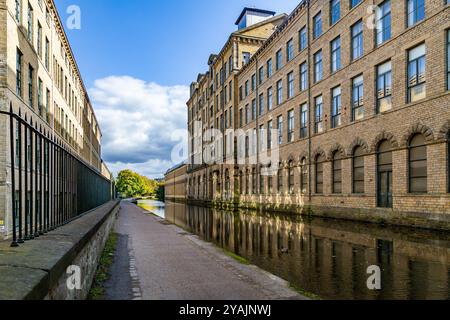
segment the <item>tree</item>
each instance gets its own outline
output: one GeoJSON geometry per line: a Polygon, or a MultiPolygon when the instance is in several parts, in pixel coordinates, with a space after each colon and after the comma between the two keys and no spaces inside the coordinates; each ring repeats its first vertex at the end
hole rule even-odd
{"type": "Polygon", "coordinates": [[[141,175],[130,170],[124,170],[119,173],[116,183],[117,189],[122,196],[127,197],[155,197],[159,188],[158,182],[141,175]]]}
{"type": "Polygon", "coordinates": [[[143,187],[141,179],[139,175],[134,172],[130,170],[124,170],[119,173],[116,183],[118,192],[122,194],[122,196],[130,197],[134,197],[142,195],[143,187]]]}

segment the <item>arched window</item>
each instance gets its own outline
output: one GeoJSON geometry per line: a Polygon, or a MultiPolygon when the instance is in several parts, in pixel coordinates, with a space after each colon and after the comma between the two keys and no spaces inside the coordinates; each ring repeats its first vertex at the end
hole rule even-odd
{"type": "Polygon", "coordinates": [[[353,193],[358,194],[364,194],[365,192],[365,169],[364,152],[363,148],[359,146],[354,149],[353,156],[353,175],[352,173],[353,181],[353,193]]]}
{"type": "Polygon", "coordinates": [[[416,134],[411,140],[409,146],[409,193],[427,193],[427,153],[427,149],[424,136],[421,134],[416,134]]]}
{"type": "Polygon", "coordinates": [[[306,157],[301,160],[301,190],[302,194],[306,194],[307,193],[307,189],[308,181],[307,182],[308,176],[308,170],[306,161],[306,157]]]}
{"type": "Polygon", "coordinates": [[[323,177],[325,157],[321,155],[316,157],[315,180],[316,193],[319,194],[323,194],[324,190],[323,189],[323,181],[324,181],[323,177]]]}
{"type": "Polygon", "coordinates": [[[277,174],[277,185],[278,193],[282,193],[283,191],[283,166],[280,162],[277,174]]]}
{"type": "Polygon", "coordinates": [[[295,183],[295,177],[294,164],[292,160],[290,160],[288,166],[288,181],[289,193],[292,194],[294,193],[295,183]]]}
{"type": "Polygon", "coordinates": [[[336,194],[341,194],[342,192],[342,157],[341,153],[337,151],[337,152],[334,153],[332,167],[333,165],[333,193],[336,194]]]}
{"type": "Polygon", "coordinates": [[[196,196],[196,179],[194,176],[193,181],[193,187],[194,191],[193,189],[193,195],[196,196]]]}
{"type": "Polygon", "coordinates": [[[387,208],[392,208],[393,204],[393,194],[392,190],[393,180],[393,163],[392,146],[390,142],[384,139],[379,145],[377,152],[377,197],[378,207],[387,208]]]}
{"type": "Polygon", "coordinates": [[[270,195],[272,194],[273,184],[273,174],[272,170],[271,165],[269,165],[268,170],[267,183],[267,187],[268,195],[270,195]]]}
{"type": "Polygon", "coordinates": [[[227,197],[231,196],[231,189],[230,178],[229,171],[227,168],[225,175],[225,185],[226,195],[227,197]]]}

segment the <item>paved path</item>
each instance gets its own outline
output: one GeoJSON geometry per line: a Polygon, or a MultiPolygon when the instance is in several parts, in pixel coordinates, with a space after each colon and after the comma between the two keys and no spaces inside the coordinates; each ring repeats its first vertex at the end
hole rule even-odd
{"type": "Polygon", "coordinates": [[[106,286],[107,298],[112,299],[176,300],[246,300],[303,299],[297,293],[288,288],[288,283],[254,266],[243,265],[226,255],[219,249],[193,235],[188,234],[174,225],[169,225],[163,220],[147,213],[139,207],[127,202],[122,202],[118,221],[116,225],[116,231],[119,235],[119,242],[115,261],[111,269],[112,275],[106,286]]]}

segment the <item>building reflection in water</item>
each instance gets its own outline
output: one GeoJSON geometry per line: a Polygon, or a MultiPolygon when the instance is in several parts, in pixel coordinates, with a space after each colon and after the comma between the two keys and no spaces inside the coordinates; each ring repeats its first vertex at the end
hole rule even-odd
{"type": "Polygon", "coordinates": [[[308,221],[299,216],[275,214],[246,211],[232,212],[182,204],[166,203],[166,219],[205,240],[245,258],[254,264],[288,281],[298,287],[328,299],[450,299],[450,235],[436,232],[406,228],[385,227],[346,221],[315,219],[308,221]],[[367,287],[367,268],[372,265],[379,265],[382,269],[382,291],[370,291],[367,287]]]}

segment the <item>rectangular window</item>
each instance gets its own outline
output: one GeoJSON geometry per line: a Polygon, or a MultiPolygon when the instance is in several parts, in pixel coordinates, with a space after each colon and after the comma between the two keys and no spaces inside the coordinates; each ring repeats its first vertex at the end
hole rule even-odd
{"type": "Polygon", "coordinates": [[[377,67],[377,107],[378,113],[387,111],[392,109],[392,65],[390,61],[377,67]]]}
{"type": "Polygon", "coordinates": [[[322,50],[321,50],[315,54],[314,55],[314,79],[315,83],[316,83],[322,80],[323,74],[322,55],[322,50]]]}
{"type": "Polygon", "coordinates": [[[265,149],[265,144],[266,140],[265,135],[265,131],[264,124],[263,124],[259,126],[259,141],[260,151],[264,151],[265,149]]]}
{"type": "Polygon", "coordinates": [[[253,74],[251,78],[251,81],[252,91],[255,91],[256,89],[256,74],[253,74]]]}
{"type": "Polygon", "coordinates": [[[280,116],[277,119],[278,139],[278,143],[280,146],[283,142],[283,118],[284,117],[280,116]]]}
{"type": "Polygon", "coordinates": [[[426,73],[425,75],[426,67],[426,49],[425,44],[423,44],[408,51],[408,102],[415,102],[424,99],[426,96],[426,73]]]}
{"type": "Polygon", "coordinates": [[[239,127],[241,127],[242,129],[243,125],[243,110],[242,107],[239,111],[239,127]]]}
{"type": "Polygon", "coordinates": [[[40,116],[42,116],[43,106],[43,84],[41,79],[39,77],[38,82],[38,111],[40,116]]]}
{"type": "Polygon", "coordinates": [[[281,69],[283,65],[282,58],[282,50],[280,49],[276,54],[276,70],[280,70],[281,69]]]}
{"type": "Polygon", "coordinates": [[[288,142],[293,142],[294,140],[295,122],[295,117],[294,110],[292,110],[288,112],[288,142]]]}
{"type": "Polygon", "coordinates": [[[359,58],[363,55],[364,50],[363,45],[363,23],[364,22],[360,21],[351,27],[351,34],[352,38],[351,43],[352,48],[351,52],[351,56],[352,60],[355,60],[359,58]]]}
{"type": "Polygon", "coordinates": [[[316,39],[321,36],[322,32],[322,19],[321,12],[319,12],[313,19],[313,29],[314,39],[316,39]]]}
{"type": "Polygon", "coordinates": [[[407,0],[408,19],[408,27],[410,27],[417,23],[417,22],[422,21],[425,17],[425,0],[407,0]]]}
{"type": "Polygon", "coordinates": [[[245,106],[246,116],[245,123],[248,124],[249,124],[250,120],[250,106],[248,104],[245,106]]]}
{"type": "Polygon", "coordinates": [[[335,72],[341,68],[341,42],[340,37],[337,37],[336,39],[331,42],[331,72],[335,72]]]}
{"type": "Polygon", "coordinates": [[[48,39],[46,36],[45,43],[45,66],[47,70],[49,70],[49,66],[50,60],[49,56],[50,50],[50,44],[48,39]]]}
{"type": "Polygon", "coordinates": [[[264,82],[264,67],[260,67],[259,70],[259,80],[258,78],[259,82],[259,86],[260,85],[264,82]]]}
{"type": "Polygon", "coordinates": [[[364,117],[365,110],[364,109],[364,84],[363,77],[362,75],[357,77],[352,80],[352,120],[354,121],[363,119],[364,117]]]}
{"type": "Polygon", "coordinates": [[[239,100],[242,101],[243,99],[243,88],[241,85],[239,88],[239,100]]]}
{"type": "Polygon", "coordinates": [[[34,69],[33,68],[30,64],[29,66],[28,79],[28,90],[29,106],[32,108],[34,108],[33,91],[34,91],[33,86],[34,69]]]}
{"type": "Polygon", "coordinates": [[[22,83],[22,59],[23,55],[21,51],[18,49],[17,48],[16,59],[16,91],[17,95],[21,97],[23,96],[22,83]]]}
{"type": "Polygon", "coordinates": [[[300,65],[300,91],[304,91],[308,89],[308,76],[307,63],[305,62],[300,65]]]}
{"type": "Polygon", "coordinates": [[[447,89],[450,90],[450,30],[447,30],[447,89]]]}
{"type": "Polygon", "coordinates": [[[250,61],[251,55],[249,52],[244,52],[242,53],[243,57],[243,65],[245,65],[250,61]]]}
{"type": "Polygon", "coordinates": [[[376,9],[376,25],[377,29],[376,44],[380,45],[385,42],[391,38],[391,5],[390,0],[386,0],[381,4],[379,6],[377,11],[376,9]]]}
{"type": "Polygon", "coordinates": [[[256,114],[257,110],[256,99],[253,99],[252,102],[252,120],[255,120],[257,115],[256,114]]]}
{"type": "Polygon", "coordinates": [[[331,122],[332,128],[336,128],[340,126],[342,124],[341,121],[341,111],[342,107],[341,100],[341,87],[337,87],[332,90],[332,124],[331,122]]]}
{"type": "Polygon", "coordinates": [[[267,78],[270,78],[272,76],[273,70],[273,66],[272,59],[269,59],[267,62],[267,78]]]}
{"type": "Polygon", "coordinates": [[[290,39],[287,43],[287,62],[291,61],[294,57],[294,50],[293,39],[290,39]]]}
{"type": "Polygon", "coordinates": [[[277,83],[277,105],[280,105],[282,103],[283,99],[283,89],[282,80],[279,80],[277,83]]]}
{"type": "Polygon", "coordinates": [[[294,80],[294,73],[292,72],[290,72],[287,77],[288,85],[288,99],[290,99],[294,97],[294,89],[295,85],[294,80]]]}
{"type": "Polygon", "coordinates": [[[334,25],[340,18],[340,0],[331,0],[330,4],[331,6],[331,24],[334,25]]]}
{"type": "Polygon", "coordinates": [[[299,32],[299,50],[301,51],[305,49],[306,49],[307,45],[307,34],[306,27],[303,27],[299,32]]]}
{"type": "Polygon", "coordinates": [[[248,79],[245,83],[245,96],[246,98],[249,94],[249,83],[248,79]]]}
{"type": "Polygon", "coordinates": [[[267,94],[267,107],[268,111],[271,111],[273,108],[273,90],[271,86],[269,89],[268,87],[267,94]]]}
{"type": "Polygon", "coordinates": [[[33,9],[30,4],[29,2],[28,4],[28,13],[27,32],[27,38],[30,43],[33,43],[33,18],[34,12],[33,14],[33,9]]]}
{"type": "Polygon", "coordinates": [[[324,97],[320,96],[316,98],[315,99],[315,133],[318,134],[323,132],[323,98],[324,97]]]}
{"type": "Polygon", "coordinates": [[[264,113],[264,106],[265,108],[264,100],[264,96],[265,95],[261,94],[259,96],[259,116],[263,115],[264,113]]]}
{"type": "Polygon", "coordinates": [[[308,107],[306,103],[304,104],[302,104],[300,108],[300,138],[306,138],[308,134],[307,130],[308,122],[308,107]]]}
{"type": "Polygon", "coordinates": [[[42,57],[42,27],[40,23],[38,21],[38,26],[37,43],[37,50],[39,57],[43,58],[42,57]]]}
{"type": "Polygon", "coordinates": [[[272,149],[272,138],[273,128],[273,124],[272,120],[268,122],[267,129],[267,146],[268,150],[272,149]]]}
{"type": "Polygon", "coordinates": [[[48,88],[46,91],[46,97],[45,114],[45,118],[47,122],[48,124],[50,120],[49,118],[50,112],[49,114],[50,108],[50,91],[48,88]]]}
{"type": "Polygon", "coordinates": [[[15,0],[15,17],[17,22],[20,23],[21,21],[21,0],[15,0]]]}

